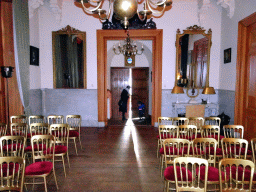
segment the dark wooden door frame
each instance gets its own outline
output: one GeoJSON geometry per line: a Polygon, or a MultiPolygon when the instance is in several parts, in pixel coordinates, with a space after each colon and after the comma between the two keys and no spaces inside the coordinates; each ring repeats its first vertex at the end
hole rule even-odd
{"type": "MultiPolygon", "coordinates": [[[[144,30],[129,30],[130,37],[133,39],[152,40],[152,111],[151,126],[156,122],[158,117],[161,116],[161,108],[162,86],[162,55],[163,33],[163,29],[157,29],[153,30],[151,29],[144,30]]],[[[98,106],[98,122],[105,122],[105,125],[107,125],[107,40],[117,40],[124,39],[128,36],[125,30],[97,30],[97,74],[98,106]]]]}

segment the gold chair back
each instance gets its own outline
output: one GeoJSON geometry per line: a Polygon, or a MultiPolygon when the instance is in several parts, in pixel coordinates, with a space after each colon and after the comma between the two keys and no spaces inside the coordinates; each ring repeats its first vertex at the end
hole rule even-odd
{"type": "Polygon", "coordinates": [[[221,141],[222,148],[223,158],[233,158],[242,159],[246,159],[248,148],[248,141],[244,139],[234,138],[223,138],[221,141]]]}
{"type": "Polygon", "coordinates": [[[221,122],[221,119],[218,117],[205,117],[205,125],[216,125],[220,126],[221,122]]]}
{"type": "Polygon", "coordinates": [[[67,124],[51,124],[50,127],[50,134],[54,136],[55,136],[55,143],[58,144],[66,145],[68,147],[69,131],[69,125],[67,124]]]}
{"type": "Polygon", "coordinates": [[[25,159],[21,157],[0,157],[0,176],[1,174],[0,181],[1,179],[0,191],[23,191],[24,180],[25,166],[25,159]]]}
{"type": "Polygon", "coordinates": [[[174,159],[174,168],[175,180],[176,190],[177,192],[182,191],[193,191],[206,192],[207,190],[207,183],[206,181],[203,185],[200,179],[200,170],[204,165],[205,171],[205,175],[204,180],[208,180],[208,161],[205,159],[193,157],[178,157],[174,159]],[[197,178],[196,174],[196,169],[198,169],[199,174],[197,178]]]}
{"type": "Polygon", "coordinates": [[[81,122],[81,116],[79,115],[67,115],[66,118],[66,122],[69,126],[69,129],[72,130],[78,131],[80,134],[81,122]]]}
{"type": "Polygon", "coordinates": [[[158,126],[163,125],[172,125],[172,119],[174,118],[168,117],[158,117],[158,126]]]}
{"type": "Polygon", "coordinates": [[[170,138],[178,138],[179,136],[179,127],[174,125],[159,125],[159,129],[158,127],[159,133],[160,145],[162,148],[162,144],[163,140],[170,138]]]}
{"type": "Polygon", "coordinates": [[[11,123],[10,127],[11,135],[16,136],[22,136],[27,138],[28,127],[26,123],[11,123]]]}
{"type": "Polygon", "coordinates": [[[176,126],[183,125],[188,125],[189,123],[189,119],[185,117],[176,117],[172,118],[173,125],[178,125],[176,126]]]}
{"type": "Polygon", "coordinates": [[[2,136],[0,139],[0,145],[1,153],[1,157],[9,156],[22,157],[23,159],[24,155],[24,149],[26,144],[26,140],[25,137],[21,136],[2,136]]]}
{"type": "Polygon", "coordinates": [[[183,139],[187,139],[191,141],[196,138],[197,138],[197,126],[193,125],[180,125],[179,128],[179,138],[183,139]]]}
{"type": "Polygon", "coordinates": [[[220,141],[220,127],[217,125],[204,125],[203,127],[202,125],[201,132],[201,137],[206,138],[213,138],[217,140],[218,144],[219,147],[220,141]]]}
{"type": "Polygon", "coordinates": [[[254,163],[249,160],[241,159],[225,158],[227,159],[222,159],[219,163],[219,171],[220,191],[223,192],[237,192],[235,191],[251,192],[252,188],[252,183],[255,167],[254,163]]]}
{"type": "Polygon", "coordinates": [[[63,124],[64,122],[64,116],[62,115],[50,115],[48,116],[47,117],[47,122],[49,125],[54,124],[63,124]]]}
{"type": "Polygon", "coordinates": [[[224,134],[225,138],[239,138],[243,139],[244,133],[244,127],[241,125],[225,125],[223,126],[224,134]]]}
{"type": "Polygon", "coordinates": [[[29,125],[30,129],[30,132],[31,136],[36,135],[48,135],[49,133],[49,124],[47,123],[33,123],[29,125]]]}
{"type": "Polygon", "coordinates": [[[3,136],[5,136],[7,133],[7,124],[5,123],[0,123],[0,137],[3,136]]]}
{"type": "Polygon", "coordinates": [[[27,123],[27,117],[24,115],[17,115],[15,116],[11,116],[10,119],[11,123],[27,123]]]}
{"type": "Polygon", "coordinates": [[[251,139],[251,146],[253,158],[254,159],[252,159],[255,165],[256,162],[256,138],[252,138],[254,139],[251,139]]]}
{"type": "Polygon", "coordinates": [[[29,116],[29,125],[31,125],[33,123],[46,123],[45,117],[41,115],[32,115],[34,116],[29,116]]]}
{"type": "Polygon", "coordinates": [[[189,119],[189,125],[193,125],[197,126],[197,132],[200,133],[201,133],[201,129],[204,124],[204,118],[202,117],[191,117],[187,118],[189,119]]]}

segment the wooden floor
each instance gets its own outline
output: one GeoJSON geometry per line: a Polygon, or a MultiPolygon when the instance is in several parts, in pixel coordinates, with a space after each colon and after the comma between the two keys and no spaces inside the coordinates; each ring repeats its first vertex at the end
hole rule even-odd
{"type": "MultiPolygon", "coordinates": [[[[69,146],[71,168],[67,168],[67,177],[65,178],[60,162],[56,162],[57,172],[57,178],[59,187],[59,191],[114,191],[134,191],[156,192],[163,191],[164,184],[163,182],[163,178],[160,177],[159,160],[156,156],[157,140],[158,130],[152,126],[140,125],[134,125],[132,121],[128,120],[125,125],[113,125],[103,128],[93,128],[83,127],[81,135],[83,149],[78,148],[78,156],[75,155],[72,142],[69,146]]],[[[50,178],[48,185],[48,191],[56,191],[55,183],[53,178],[50,178]]],[[[44,189],[43,185],[35,187],[35,191],[43,191],[44,189]]]]}

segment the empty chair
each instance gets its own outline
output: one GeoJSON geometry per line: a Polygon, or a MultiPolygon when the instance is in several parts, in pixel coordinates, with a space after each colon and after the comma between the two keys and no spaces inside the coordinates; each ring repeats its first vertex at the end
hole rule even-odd
{"type": "Polygon", "coordinates": [[[5,136],[7,133],[7,124],[5,123],[0,123],[0,137],[3,136],[5,136]]]}
{"type": "Polygon", "coordinates": [[[81,131],[80,133],[81,127],[81,116],[79,115],[67,115],[66,118],[66,122],[69,126],[69,139],[74,141],[75,150],[77,155],[78,155],[76,143],[78,141],[80,145],[80,146],[82,150],[81,137],[81,131]]]}
{"type": "Polygon", "coordinates": [[[189,123],[189,119],[184,117],[176,117],[172,118],[173,125],[178,125],[176,126],[183,125],[188,125],[189,123]]]}
{"type": "Polygon", "coordinates": [[[29,125],[31,125],[33,123],[46,123],[45,117],[41,115],[32,115],[34,116],[29,116],[29,125]]]}
{"type": "Polygon", "coordinates": [[[54,160],[55,156],[55,137],[51,135],[34,135],[36,136],[32,136],[31,140],[33,159],[33,163],[27,166],[25,170],[25,185],[33,184],[44,184],[45,190],[46,192],[47,190],[47,178],[52,172],[55,180],[56,188],[58,189],[57,181],[55,171],[54,160]],[[35,181],[36,178],[42,178],[44,182],[35,181]],[[26,179],[33,179],[33,182],[26,182],[26,179]]]}
{"type": "Polygon", "coordinates": [[[182,191],[199,191],[206,192],[207,190],[207,182],[204,182],[203,186],[201,183],[201,179],[206,180],[208,179],[208,161],[205,159],[193,157],[178,157],[174,159],[174,173],[176,190],[177,192],[182,191]],[[201,169],[204,169],[204,176],[199,174],[198,177],[195,177],[197,172],[201,173],[201,169]]]}
{"type": "Polygon", "coordinates": [[[239,138],[243,139],[244,133],[244,127],[241,125],[225,125],[223,126],[224,134],[225,138],[239,138]]]}
{"type": "Polygon", "coordinates": [[[0,191],[23,191],[24,178],[25,164],[25,159],[21,157],[0,157],[0,176],[1,174],[0,181],[1,179],[0,191]]]}
{"type": "Polygon", "coordinates": [[[189,125],[193,125],[197,126],[197,133],[201,133],[201,128],[204,124],[204,118],[202,117],[189,117],[189,125]]]}
{"type": "Polygon", "coordinates": [[[64,173],[66,178],[65,160],[65,159],[64,159],[66,155],[66,159],[67,158],[69,167],[70,167],[69,158],[68,148],[69,138],[69,125],[67,124],[54,124],[50,125],[50,135],[51,133],[54,137],[55,135],[55,157],[61,157],[61,160],[59,160],[55,158],[55,161],[62,161],[63,165],[64,173]]]}
{"type": "Polygon", "coordinates": [[[218,117],[205,117],[205,125],[216,125],[220,126],[221,122],[221,119],[218,117]]]}
{"type": "MultiPolygon", "coordinates": [[[[158,117],[158,127],[161,125],[172,125],[172,118],[170,117],[158,117]]],[[[159,135],[158,134],[158,139],[157,154],[157,158],[159,155],[159,150],[161,146],[159,135]]]]}
{"type": "Polygon", "coordinates": [[[11,123],[27,123],[27,117],[24,115],[17,115],[15,116],[11,116],[10,119],[11,123]]]}
{"type": "Polygon", "coordinates": [[[246,159],[247,155],[247,153],[250,155],[252,155],[252,151],[248,150],[248,141],[244,139],[234,138],[223,138],[221,141],[222,148],[223,158],[233,158],[242,159],[246,159]]]}
{"type": "Polygon", "coordinates": [[[182,125],[178,126],[179,128],[179,138],[186,139],[190,140],[191,141],[196,138],[197,138],[197,127],[194,125],[182,125]]]}
{"type": "Polygon", "coordinates": [[[254,139],[251,139],[251,146],[253,158],[252,159],[255,165],[256,163],[256,138],[252,138],[254,139]]]}
{"type": "Polygon", "coordinates": [[[160,125],[158,129],[159,131],[160,150],[157,152],[160,153],[160,157],[161,171],[161,176],[162,174],[163,167],[164,161],[164,155],[163,142],[165,139],[172,138],[178,138],[178,126],[172,125],[160,125]]]}
{"type": "Polygon", "coordinates": [[[21,136],[2,136],[0,139],[0,143],[1,155],[2,157],[7,156],[11,156],[22,157],[23,159],[24,155],[24,150],[26,143],[25,137],[21,136]]]}
{"type": "MultiPolygon", "coordinates": [[[[189,155],[190,151],[189,151],[191,147],[190,146],[191,142],[189,140],[185,139],[177,139],[173,138],[171,139],[166,139],[163,141],[164,159],[164,167],[161,169],[165,169],[164,170],[165,187],[166,191],[169,191],[170,189],[170,184],[175,184],[174,173],[174,167],[169,165],[173,165],[174,161],[175,158],[180,157],[185,157],[189,155]]],[[[171,190],[175,190],[174,188],[171,190]]]]}
{"type": "Polygon", "coordinates": [[[249,160],[241,159],[225,158],[227,159],[222,159],[219,163],[219,172],[223,173],[224,174],[219,174],[220,179],[219,182],[220,187],[220,191],[222,192],[230,191],[228,192],[236,191],[240,191],[247,192],[245,191],[251,192],[253,179],[254,174],[255,166],[253,162],[249,160]]]}
{"type": "Polygon", "coordinates": [[[49,125],[54,124],[63,124],[64,122],[64,116],[62,115],[50,115],[48,116],[47,117],[47,122],[49,125]]]}

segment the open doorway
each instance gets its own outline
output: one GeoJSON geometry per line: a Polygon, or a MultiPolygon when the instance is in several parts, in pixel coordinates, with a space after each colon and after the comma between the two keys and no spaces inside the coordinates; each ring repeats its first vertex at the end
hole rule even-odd
{"type": "Polygon", "coordinates": [[[109,124],[120,124],[122,119],[122,114],[119,110],[118,102],[119,102],[121,94],[124,88],[129,85],[132,88],[128,91],[130,95],[127,106],[128,110],[126,114],[126,119],[131,118],[134,124],[141,125],[151,125],[151,113],[150,109],[152,108],[151,104],[151,100],[149,90],[151,93],[151,83],[149,80],[149,67],[136,67],[132,68],[118,67],[111,67],[111,94],[112,92],[111,98],[112,102],[111,111],[112,116],[108,123],[109,124]]]}

